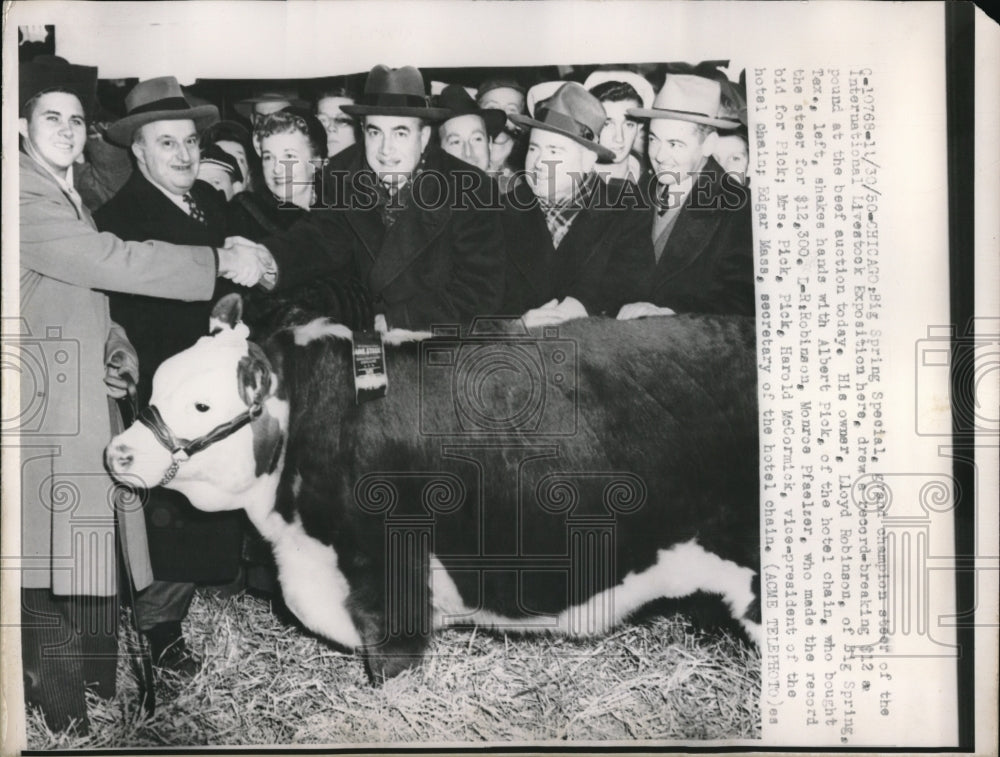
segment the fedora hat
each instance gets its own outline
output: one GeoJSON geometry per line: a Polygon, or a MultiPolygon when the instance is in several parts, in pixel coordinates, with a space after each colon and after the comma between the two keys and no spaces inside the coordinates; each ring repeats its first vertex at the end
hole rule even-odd
{"type": "Polygon", "coordinates": [[[445,120],[466,115],[475,115],[481,117],[486,127],[487,134],[493,139],[503,128],[506,122],[507,116],[503,110],[493,108],[483,109],[478,107],[475,101],[466,88],[456,84],[451,84],[446,86],[434,100],[436,106],[446,109],[450,113],[445,120]]]}
{"type": "Polygon", "coordinates": [[[719,81],[700,76],[684,74],[668,74],[662,88],[655,98],[651,108],[632,108],[627,111],[628,115],[639,118],[681,120],[715,127],[721,129],[733,129],[740,125],[738,120],[720,117],[721,95],[721,86],[719,81]]]}
{"type": "Polygon", "coordinates": [[[416,117],[432,120],[441,120],[450,117],[450,112],[443,108],[429,106],[422,74],[417,68],[410,66],[393,69],[379,63],[372,69],[367,77],[364,92],[356,104],[340,106],[345,113],[358,116],[377,115],[416,117]]]}
{"type": "Polygon", "coordinates": [[[554,132],[568,137],[587,148],[596,152],[600,161],[612,161],[615,155],[611,150],[600,145],[597,140],[607,117],[604,109],[600,102],[581,85],[575,82],[564,82],[552,96],[536,103],[532,112],[533,117],[512,115],[511,119],[519,125],[529,128],[536,128],[554,132]]]}
{"type": "Polygon", "coordinates": [[[273,89],[240,100],[234,104],[234,108],[238,114],[249,120],[255,105],[259,103],[276,102],[285,102],[292,106],[303,108],[308,107],[308,102],[300,97],[294,89],[273,89]]]}
{"type": "Polygon", "coordinates": [[[126,115],[108,127],[106,135],[111,142],[126,147],[130,146],[135,131],[143,125],[157,121],[190,119],[194,121],[198,133],[219,120],[219,113],[217,107],[211,104],[193,105],[186,99],[176,78],[169,76],[155,78],[140,82],[126,95],[125,102],[126,115]]]}
{"type": "Polygon", "coordinates": [[[21,63],[19,67],[19,114],[23,116],[24,107],[32,98],[49,91],[57,90],[71,92],[77,96],[86,114],[92,113],[96,103],[97,75],[97,67],[74,65],[60,57],[52,55],[41,55],[28,62],[21,63]]]}
{"type": "Polygon", "coordinates": [[[639,74],[625,70],[599,70],[591,73],[584,82],[584,88],[589,91],[600,84],[607,82],[618,82],[629,84],[635,90],[639,97],[641,107],[648,108],[652,105],[654,97],[653,87],[647,79],[639,74]]]}

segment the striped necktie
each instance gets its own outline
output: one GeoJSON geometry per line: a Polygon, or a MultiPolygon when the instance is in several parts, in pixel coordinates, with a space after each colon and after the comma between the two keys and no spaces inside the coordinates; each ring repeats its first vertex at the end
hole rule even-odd
{"type": "Polygon", "coordinates": [[[204,212],[197,203],[190,192],[184,194],[183,198],[189,209],[189,213],[192,218],[202,224],[207,226],[207,220],[204,212]]]}

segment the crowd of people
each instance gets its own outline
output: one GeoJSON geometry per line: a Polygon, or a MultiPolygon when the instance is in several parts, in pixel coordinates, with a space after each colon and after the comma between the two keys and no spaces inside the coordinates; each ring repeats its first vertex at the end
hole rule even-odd
{"type": "MultiPolygon", "coordinates": [[[[45,55],[20,65],[20,314],[34,337],[57,333],[79,344],[79,391],[64,394],[42,387],[47,407],[36,435],[41,454],[22,472],[23,642],[26,699],[39,704],[52,728],[87,727],[84,687],[93,684],[104,697],[113,693],[118,573],[113,545],[115,487],[102,469],[102,451],[123,402],[136,411],[150,401],[152,375],[163,361],[205,334],[213,301],[234,290],[244,295],[251,324],[260,334],[275,302],[339,318],[355,329],[426,329],[439,324],[467,325],[477,316],[506,314],[535,327],[588,316],[631,318],[684,313],[755,314],[747,167],[746,101],[741,86],[713,69],[669,70],[658,88],[637,70],[596,70],[583,80],[544,81],[529,87],[511,76],[492,76],[475,89],[445,81],[432,96],[419,69],[374,67],[360,92],[333,78],[307,101],[294,92],[268,88],[236,103],[234,117],[222,121],[218,105],[190,96],[172,76],[141,81],[129,91],[117,118],[98,120],[97,70],[45,55]],[[78,494],[74,508],[56,506],[58,480],[72,478],[78,494]],[[72,415],[77,434],[62,433],[72,415]],[[69,654],[47,653],[57,641],[69,654]],[[95,538],[78,538],[84,526],[95,538]]],[[[183,639],[182,624],[197,585],[246,585],[246,525],[233,514],[199,514],[181,495],[158,488],[149,491],[143,509],[117,512],[138,628],[148,639],[156,665],[186,675],[198,670],[199,660],[183,639]]],[[[256,588],[270,590],[265,571],[256,588]]]]}

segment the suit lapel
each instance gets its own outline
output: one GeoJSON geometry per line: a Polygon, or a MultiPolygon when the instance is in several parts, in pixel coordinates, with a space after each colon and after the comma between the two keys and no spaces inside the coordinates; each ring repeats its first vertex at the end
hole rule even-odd
{"type": "Polygon", "coordinates": [[[371,269],[369,281],[373,291],[382,290],[404,271],[440,235],[451,216],[451,209],[448,203],[438,208],[419,208],[410,197],[410,206],[401,212],[392,227],[386,230],[380,251],[371,269]]]}
{"type": "MultiPolygon", "coordinates": [[[[712,182],[705,207],[695,209],[691,207],[691,194],[686,200],[654,271],[654,286],[671,280],[688,268],[706,251],[722,220],[720,213],[714,209],[719,188],[718,178],[721,174],[721,168],[710,158],[703,171],[715,173],[715,181],[712,182]]],[[[656,210],[655,205],[651,211],[650,229],[656,210]]]]}

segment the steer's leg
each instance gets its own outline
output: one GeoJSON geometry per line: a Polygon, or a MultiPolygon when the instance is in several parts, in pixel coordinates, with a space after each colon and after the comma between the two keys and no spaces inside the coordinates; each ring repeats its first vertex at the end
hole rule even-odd
{"type": "Polygon", "coordinates": [[[358,628],[361,635],[368,674],[374,683],[378,683],[420,663],[429,644],[432,631],[432,606],[429,582],[430,532],[420,528],[395,528],[391,526],[386,529],[384,560],[373,560],[363,588],[353,596],[358,628]]]}

